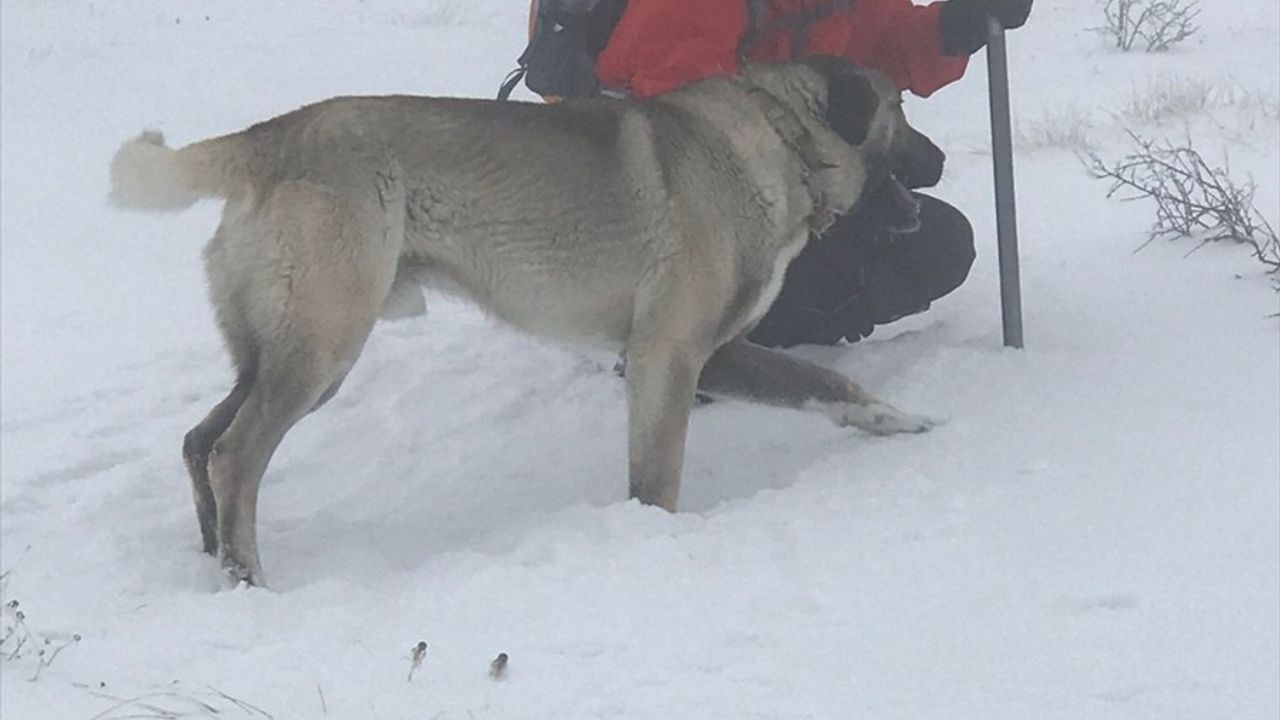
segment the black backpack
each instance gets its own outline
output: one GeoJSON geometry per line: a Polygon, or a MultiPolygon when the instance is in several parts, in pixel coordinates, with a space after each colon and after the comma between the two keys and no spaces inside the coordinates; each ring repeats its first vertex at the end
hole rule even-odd
{"type": "Polygon", "coordinates": [[[626,0],[539,0],[529,44],[517,62],[519,66],[506,77],[498,93],[498,99],[506,100],[522,78],[529,89],[542,96],[581,97],[597,94],[600,89],[595,70],[595,59],[606,45],[626,6],[626,0]]]}

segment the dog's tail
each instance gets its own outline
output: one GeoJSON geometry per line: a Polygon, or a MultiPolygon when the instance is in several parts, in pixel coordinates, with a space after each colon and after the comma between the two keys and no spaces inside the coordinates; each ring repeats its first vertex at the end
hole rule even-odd
{"type": "Polygon", "coordinates": [[[249,189],[253,179],[252,148],[248,146],[249,139],[242,133],[209,139],[177,149],[167,147],[161,133],[150,130],[123,143],[111,162],[111,201],[118,206],[130,209],[158,212],[183,210],[201,198],[214,197],[227,198],[249,189]]]}

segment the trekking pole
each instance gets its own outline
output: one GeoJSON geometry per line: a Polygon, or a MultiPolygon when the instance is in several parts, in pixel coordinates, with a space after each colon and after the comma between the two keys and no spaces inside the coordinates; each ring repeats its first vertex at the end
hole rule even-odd
{"type": "Polygon", "coordinates": [[[989,92],[992,139],[1002,317],[1004,346],[1016,348],[1023,348],[1022,315],[1013,168],[1013,160],[1007,56],[1004,28],[996,18],[989,18],[987,49],[989,92]]]}

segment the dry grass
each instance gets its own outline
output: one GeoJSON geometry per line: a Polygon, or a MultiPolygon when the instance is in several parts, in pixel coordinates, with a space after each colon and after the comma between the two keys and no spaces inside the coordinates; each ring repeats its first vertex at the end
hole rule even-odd
{"type": "Polygon", "coordinates": [[[259,707],[211,687],[201,690],[188,690],[175,683],[172,689],[150,693],[126,699],[119,698],[95,691],[93,696],[113,702],[111,706],[94,716],[89,720],[184,720],[192,718],[256,718],[260,720],[274,720],[274,716],[259,707]]]}
{"type": "Polygon", "coordinates": [[[1130,125],[1162,125],[1174,120],[1183,119],[1208,109],[1221,99],[1221,94],[1209,80],[1198,78],[1188,78],[1173,76],[1162,76],[1150,80],[1145,87],[1135,87],[1118,110],[1120,117],[1130,125]]]}
{"type": "Polygon", "coordinates": [[[1015,145],[1020,149],[1029,151],[1043,149],[1063,149],[1079,152],[1087,152],[1093,150],[1096,145],[1091,135],[1094,125],[1092,115],[1075,104],[1070,104],[1054,110],[1046,112],[1037,118],[1025,121],[1020,119],[1015,122],[1014,135],[1015,145]]]}

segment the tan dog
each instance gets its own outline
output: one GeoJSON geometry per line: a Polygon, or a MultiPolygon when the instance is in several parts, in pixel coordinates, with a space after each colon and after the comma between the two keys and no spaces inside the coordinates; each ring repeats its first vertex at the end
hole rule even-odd
{"type": "MultiPolygon", "coordinates": [[[[113,199],[122,206],[151,211],[181,210],[203,196],[226,198],[222,221],[205,254],[213,305],[238,373],[233,390],[186,437],[184,448],[206,552],[217,553],[232,579],[263,583],[254,533],[259,482],[279,442],[297,421],[332,397],[355,362],[376,319],[395,299],[420,294],[416,282],[441,282],[525,331],[572,340],[611,344],[628,357],[630,494],[644,502],[676,510],[687,424],[695,389],[783,406],[822,408],[837,422],[880,434],[924,431],[931,421],[897,411],[840,374],[746,342],[744,335],[771,305],[788,264],[808,239],[850,208],[876,172],[886,181],[890,154],[910,137],[897,92],[886,78],[824,57],[796,64],[748,67],[739,78],[711,78],[647,101],[587,100],[551,105],[398,96],[337,98],[314,104],[235,133],[172,150],[152,131],[123,144],[112,163],[113,199]]],[[[908,225],[915,205],[898,186],[908,225]]]]}

